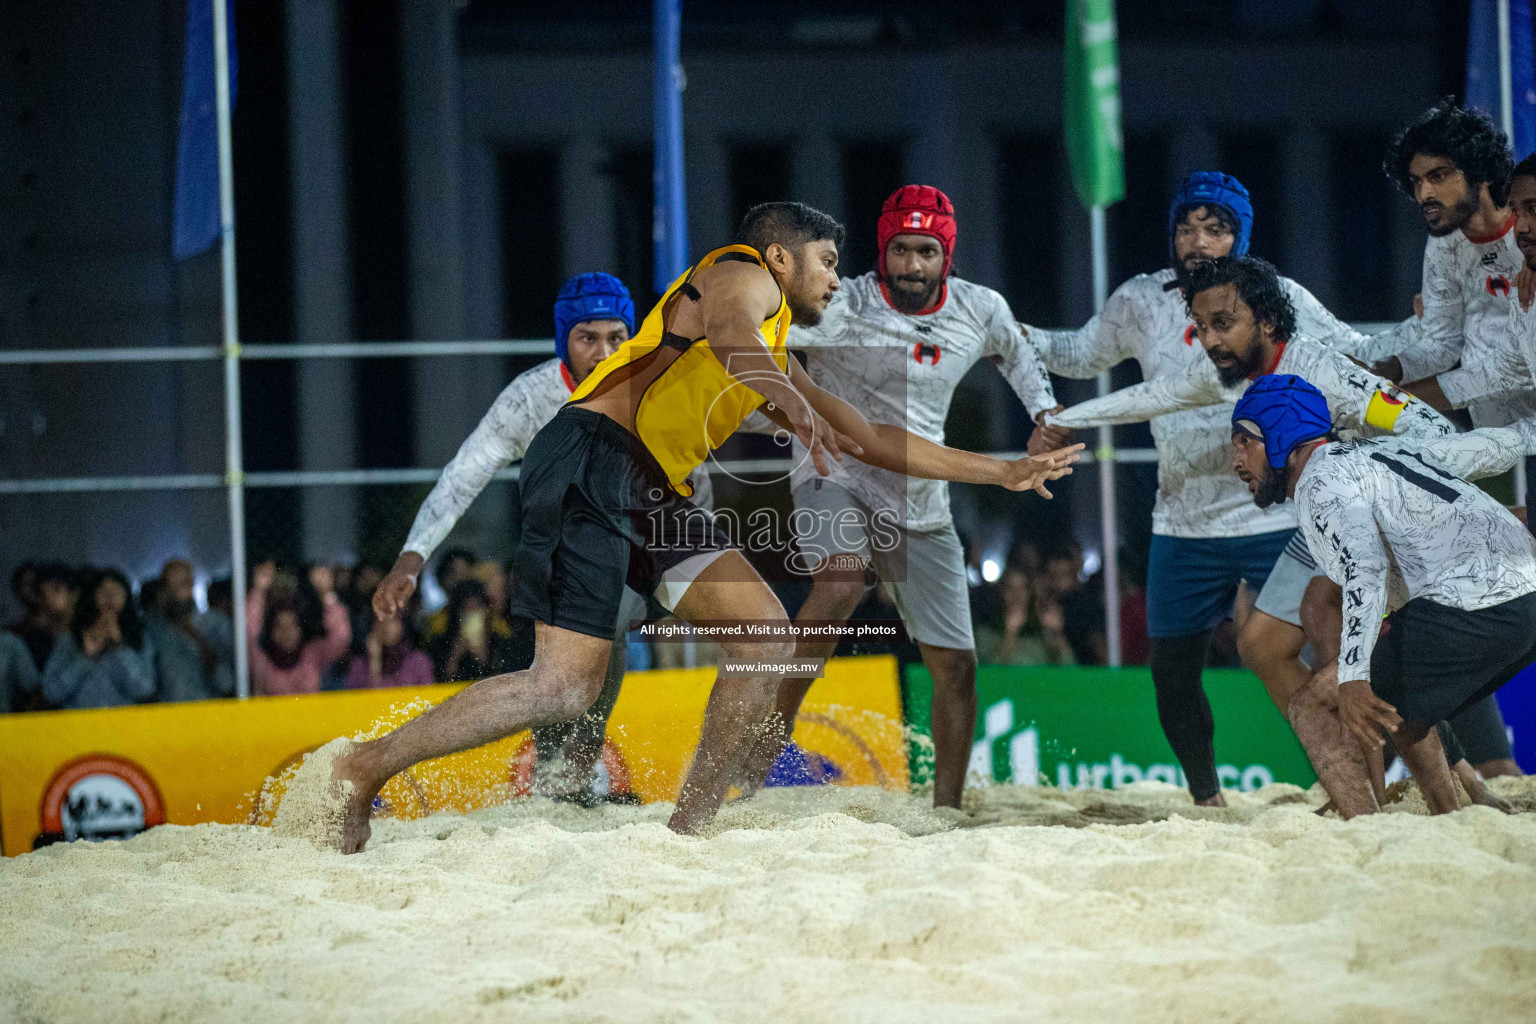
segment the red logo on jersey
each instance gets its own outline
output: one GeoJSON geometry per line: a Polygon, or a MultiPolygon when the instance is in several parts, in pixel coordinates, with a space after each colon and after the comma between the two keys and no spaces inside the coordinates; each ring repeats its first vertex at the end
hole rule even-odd
{"type": "Polygon", "coordinates": [[[920,364],[926,361],[935,366],[940,358],[941,353],[938,346],[924,342],[918,342],[914,348],[914,360],[920,364]]]}
{"type": "Polygon", "coordinates": [[[916,229],[925,229],[930,227],[932,222],[932,215],[923,213],[918,211],[913,211],[906,215],[904,226],[916,229]]]}
{"type": "Polygon", "coordinates": [[[1192,346],[1195,342],[1198,336],[1197,330],[1194,324],[1189,324],[1184,333],[1184,343],[1188,346],[1192,346]]]}
{"type": "Polygon", "coordinates": [[[1487,277],[1485,283],[1485,287],[1488,293],[1496,297],[1507,297],[1510,292],[1510,283],[1507,278],[1502,275],[1495,274],[1487,277]]]}

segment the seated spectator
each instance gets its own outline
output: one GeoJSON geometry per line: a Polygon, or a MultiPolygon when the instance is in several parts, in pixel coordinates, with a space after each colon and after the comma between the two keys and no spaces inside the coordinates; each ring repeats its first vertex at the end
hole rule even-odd
{"type": "Polygon", "coordinates": [[[71,626],[77,591],[76,574],[65,564],[54,562],[30,568],[24,564],[13,574],[12,588],[23,609],[22,618],[11,626],[11,630],[25,643],[39,672],[45,668],[56,642],[71,626]]]}
{"type": "Polygon", "coordinates": [[[352,637],[347,611],[335,595],[332,575],[328,566],[316,565],[309,570],[309,582],[318,596],[321,615],[309,615],[296,585],[275,589],[276,569],[270,561],[256,567],[246,608],[247,632],[250,642],[250,668],[253,693],[272,695],[282,695],[319,692],[322,679],[330,666],[346,653],[352,637]]]}
{"type": "Polygon", "coordinates": [[[510,638],[497,635],[491,628],[490,603],[483,584],[473,578],[461,580],[450,593],[444,633],[427,643],[438,681],[467,681],[486,677],[506,670],[511,663],[512,654],[510,638]]]}
{"type": "Polygon", "coordinates": [[[86,577],[74,607],[70,629],[55,644],[42,678],[45,698],[56,707],[73,709],[109,707],[151,700],[156,695],[151,656],[146,656],[140,622],[133,602],[130,584],[122,573],[114,569],[92,571],[86,577]]]}
{"type": "Polygon", "coordinates": [[[0,632],[0,714],[34,709],[37,705],[41,690],[41,674],[34,662],[31,653],[19,636],[7,630],[0,632]]]}
{"type": "MultiPolygon", "coordinates": [[[[445,596],[450,598],[455,586],[460,582],[469,578],[476,563],[475,555],[465,548],[451,548],[440,556],[434,575],[437,584],[445,596]]],[[[448,628],[448,610],[446,604],[427,619],[423,631],[424,643],[429,646],[438,638],[444,635],[448,628]]]]}
{"type": "Polygon", "coordinates": [[[219,646],[203,634],[198,625],[192,566],[186,560],[175,559],[165,563],[155,586],[141,586],[141,597],[148,590],[154,603],[145,606],[145,632],[151,644],[159,700],[172,702],[203,700],[232,696],[236,690],[232,659],[222,658],[219,646]]]}
{"type": "Polygon", "coordinates": [[[352,658],[346,680],[346,687],[350,689],[426,685],[434,682],[434,671],[431,659],[415,647],[408,634],[402,613],[375,622],[364,640],[365,653],[352,658]]]}

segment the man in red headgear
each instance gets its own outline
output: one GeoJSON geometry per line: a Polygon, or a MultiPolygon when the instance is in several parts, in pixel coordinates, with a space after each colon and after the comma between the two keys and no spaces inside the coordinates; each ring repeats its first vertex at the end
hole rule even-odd
{"type": "MultiPolygon", "coordinates": [[[[999,293],[950,275],[957,234],[955,210],[947,195],[933,186],[908,184],[887,198],[877,223],[878,270],[843,279],[818,327],[791,326],[788,345],[806,351],[809,374],[821,388],[930,440],[942,443],[945,420],[957,385],[972,365],[985,358],[994,361],[1038,425],[1043,414],[1058,408],[1047,372],[999,293]]],[[[914,480],[845,459],[823,478],[802,463],[792,474],[796,539],[812,587],[797,622],[845,621],[864,597],[869,567],[892,589],[909,636],[918,643],[934,681],[935,804],[958,807],[971,754],[976,715],[975,656],[965,561],[949,506],[947,485],[914,480]]],[[[811,678],[787,678],[781,685],[774,724],[754,751],[745,771],[747,789],[763,784],[784,748],[811,678]]],[[[1031,453],[1064,445],[1068,432],[1037,425],[1029,443],[1031,453]]],[[[796,657],[820,658],[832,655],[836,640],[798,643],[796,657]]]]}

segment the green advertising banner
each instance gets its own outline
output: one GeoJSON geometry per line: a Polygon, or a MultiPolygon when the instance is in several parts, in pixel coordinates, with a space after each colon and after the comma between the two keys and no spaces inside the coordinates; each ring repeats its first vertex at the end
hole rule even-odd
{"type": "MultiPolygon", "coordinates": [[[[1149,669],[1109,668],[980,666],[977,673],[978,718],[970,770],[999,782],[1050,785],[1066,788],[1115,788],[1137,781],[1156,780],[1184,787],[1184,776],[1160,728],[1149,669]]],[[[1250,791],[1275,781],[1310,787],[1316,777],[1302,748],[1256,677],[1244,670],[1206,670],[1203,679],[1216,722],[1215,749],[1222,788],[1250,791]]],[[[931,717],[932,679],[921,665],[908,666],[903,683],[907,717],[916,739],[911,746],[913,784],[932,779],[931,717]]]]}

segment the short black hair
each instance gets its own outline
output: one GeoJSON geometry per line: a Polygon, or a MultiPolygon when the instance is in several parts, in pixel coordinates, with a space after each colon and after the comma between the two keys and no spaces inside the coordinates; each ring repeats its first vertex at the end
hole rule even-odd
{"type": "Polygon", "coordinates": [[[1175,226],[1182,223],[1192,210],[1204,208],[1208,217],[1216,219],[1218,223],[1235,237],[1239,235],[1241,226],[1236,216],[1226,207],[1216,203],[1207,201],[1197,201],[1182,204],[1175,209],[1173,218],[1175,226]]]}
{"type": "Polygon", "coordinates": [[[803,203],[788,201],[775,201],[756,205],[746,212],[737,230],[735,242],[752,247],[760,254],[764,254],[769,246],[776,244],[793,251],[811,241],[830,240],[841,250],[845,237],[844,226],[830,216],[803,203]]]}
{"type": "Polygon", "coordinates": [[[1232,257],[1225,256],[1199,264],[1189,272],[1185,292],[1187,309],[1192,313],[1192,301],[1197,293],[1228,284],[1234,284],[1240,297],[1252,312],[1256,322],[1270,321],[1277,339],[1288,340],[1294,333],[1296,316],[1295,307],[1275,268],[1265,260],[1251,256],[1232,257]]]}
{"type": "Polygon", "coordinates": [[[1509,176],[1511,184],[1516,177],[1536,177],[1536,151],[1529,155],[1516,163],[1509,176]]]}
{"type": "Polygon", "coordinates": [[[1382,167],[1387,176],[1402,192],[1412,197],[1413,191],[1408,175],[1409,165],[1416,155],[1447,157],[1464,175],[1473,191],[1486,182],[1496,207],[1506,205],[1513,161],[1507,136],[1481,111],[1459,106],[1452,97],[1445,97],[1400,132],[1390,146],[1382,167]]]}

